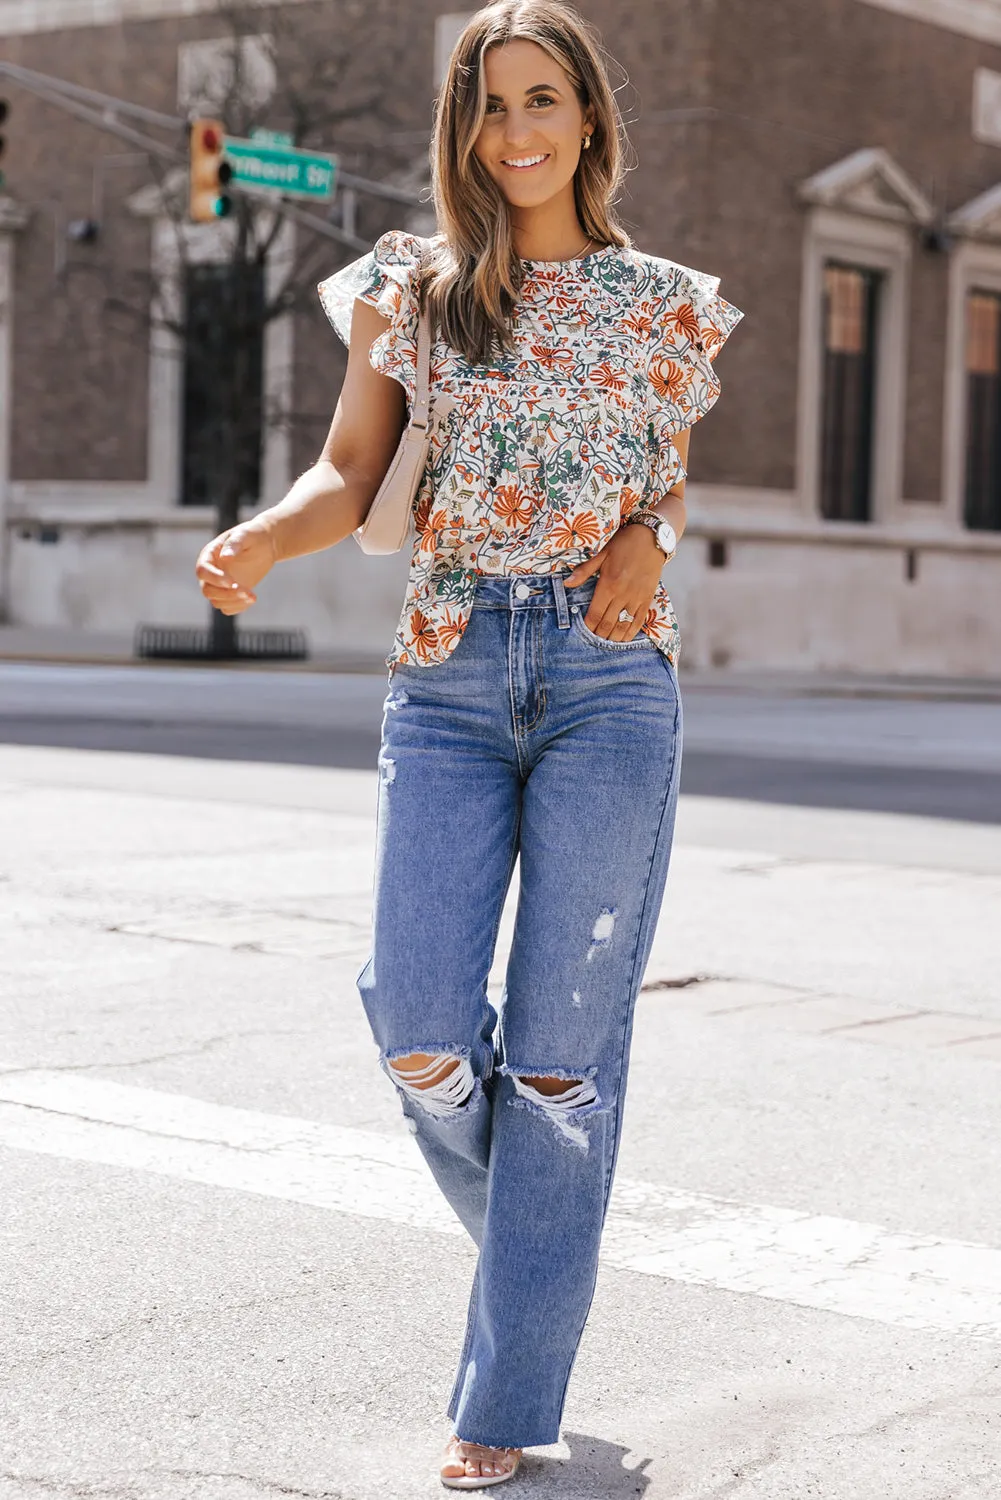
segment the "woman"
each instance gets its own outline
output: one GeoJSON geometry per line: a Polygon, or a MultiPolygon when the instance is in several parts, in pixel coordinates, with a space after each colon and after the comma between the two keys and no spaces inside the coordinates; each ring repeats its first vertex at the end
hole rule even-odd
{"type": "Polygon", "coordinates": [[[396,231],[318,288],[328,317],[349,346],[348,371],[322,456],[280,503],[213,541],[196,568],[206,598],[230,615],[256,601],[255,586],[275,562],[335,545],[360,524],[395,451],[415,384],[416,318],[423,297],[433,318],[431,453],[415,503],[415,536],[408,590],[392,651],[382,739],[373,946],[357,981],[385,1068],[432,1173],[479,1248],[441,1478],[451,1488],[484,1488],[512,1477],[524,1447],[556,1442],[570,1372],[589,1309],[620,1134],[632,1016],[665,887],[682,748],[677,621],[659,577],[685,527],[684,482],[688,430],[720,393],[711,361],[741,314],[716,295],[717,279],[632,249],[611,208],[621,177],[622,128],[596,38],[572,9],[553,0],[502,0],[474,15],[458,40],[439,96],[432,152],[440,233],[428,244],[396,231]],[[521,871],[517,919],[501,1005],[492,1007],[486,991],[501,912],[516,857],[521,871]]]}

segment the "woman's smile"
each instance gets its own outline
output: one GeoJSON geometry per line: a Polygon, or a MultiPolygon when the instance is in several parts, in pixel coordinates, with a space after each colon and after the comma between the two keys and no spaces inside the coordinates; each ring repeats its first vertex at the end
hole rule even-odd
{"type": "Polygon", "coordinates": [[[501,165],[506,168],[519,171],[527,171],[536,168],[549,160],[550,153],[542,153],[531,156],[513,157],[502,159],[501,165]]]}

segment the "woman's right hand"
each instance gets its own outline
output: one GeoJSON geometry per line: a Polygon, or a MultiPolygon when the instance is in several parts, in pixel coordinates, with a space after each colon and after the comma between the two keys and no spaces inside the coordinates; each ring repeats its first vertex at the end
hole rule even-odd
{"type": "Polygon", "coordinates": [[[195,570],[203,596],[225,615],[239,614],[258,601],[254,589],[278,561],[272,531],[257,518],[224,531],[207,544],[198,555],[195,570]]]}

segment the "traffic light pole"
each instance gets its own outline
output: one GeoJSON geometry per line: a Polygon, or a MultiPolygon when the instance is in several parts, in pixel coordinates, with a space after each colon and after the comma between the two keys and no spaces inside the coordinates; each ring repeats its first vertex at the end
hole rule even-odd
{"type": "MultiPolygon", "coordinates": [[[[183,133],[188,122],[184,117],[167,114],[48,75],[0,59],[0,76],[100,130],[135,145],[166,162],[180,165],[187,160],[187,153],[129,125],[121,117],[130,117],[142,123],[183,133]]],[[[281,200],[281,212],[297,223],[360,253],[371,248],[369,244],[331,221],[281,200]]],[[[410,206],[419,206],[422,201],[416,194],[352,174],[340,173],[340,181],[346,189],[410,206]]],[[[241,191],[233,183],[227,191],[241,191]]]]}

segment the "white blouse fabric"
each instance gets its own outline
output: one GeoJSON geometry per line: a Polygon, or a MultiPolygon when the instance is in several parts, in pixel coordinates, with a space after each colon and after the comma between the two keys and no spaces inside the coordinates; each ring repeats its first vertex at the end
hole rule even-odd
{"type": "MultiPolygon", "coordinates": [[[[429,460],[415,500],[411,568],[402,613],[387,664],[429,665],[444,661],[457,645],[469,618],[478,575],[539,574],[569,569],[601,549],[630,514],[654,504],[686,474],[671,438],[704,416],[720,395],[713,359],[743,314],[717,294],[718,278],[633,249],[608,246],[572,261],[523,261],[524,278],[513,326],[515,351],[488,365],[472,365],[439,338],[432,344],[429,460]]],[[[320,301],[337,334],[348,344],[354,301],[359,297],[390,320],[370,348],[372,367],[403,384],[409,407],[414,399],[421,241],[406,232],[390,231],[366,254],[319,284],[320,301]]],[[[662,582],[641,627],[674,663],[679,649],[678,623],[662,582]]]]}

